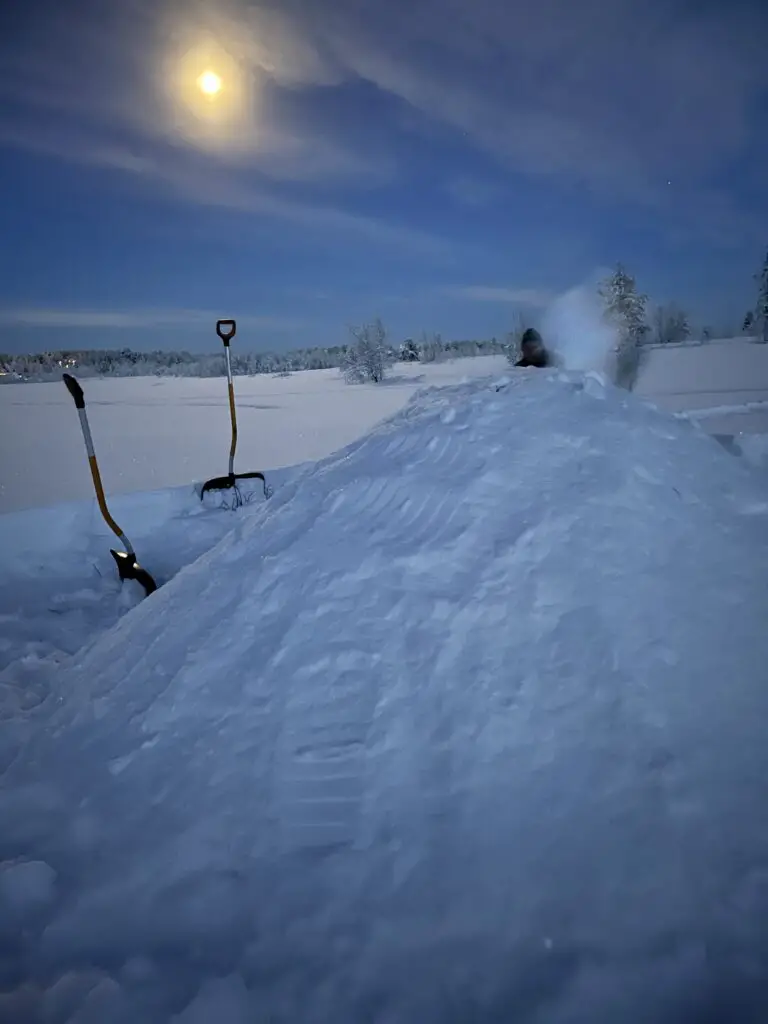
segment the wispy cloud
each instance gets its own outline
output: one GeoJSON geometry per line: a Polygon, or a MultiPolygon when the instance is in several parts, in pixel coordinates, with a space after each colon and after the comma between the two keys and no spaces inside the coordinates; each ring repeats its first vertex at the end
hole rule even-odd
{"type": "MultiPolygon", "coordinates": [[[[34,328],[119,329],[152,329],[193,327],[203,325],[212,326],[221,315],[210,311],[191,309],[173,309],[167,310],[145,309],[123,310],[29,308],[0,309],[0,325],[34,328]]],[[[305,320],[277,315],[260,315],[246,314],[238,316],[238,325],[256,330],[262,329],[274,332],[284,331],[288,332],[308,326],[305,320]]]]}
{"type": "Polygon", "coordinates": [[[437,257],[446,255],[452,247],[448,241],[426,232],[338,208],[275,194],[266,182],[254,180],[254,176],[219,164],[203,154],[189,154],[170,147],[159,151],[140,143],[133,149],[108,137],[95,138],[73,132],[64,133],[54,128],[32,132],[16,126],[0,126],[0,144],[51,156],[70,162],[103,167],[137,176],[164,188],[169,197],[197,205],[234,211],[259,217],[286,221],[303,228],[319,232],[331,232],[381,245],[437,257]]]}
{"type": "MultiPolygon", "coordinates": [[[[167,0],[121,0],[120,4],[95,6],[91,19],[75,19],[64,4],[43,21],[33,18],[0,64],[0,91],[26,105],[25,133],[40,131],[42,112],[54,110],[89,122],[87,159],[144,173],[142,147],[177,148],[182,155],[205,150],[221,170],[232,168],[233,180],[221,174],[216,186],[185,183],[183,168],[165,153],[155,175],[208,203],[216,192],[222,204],[291,219],[365,232],[384,241],[409,244],[407,235],[390,234],[365,218],[320,207],[318,213],[298,211],[299,203],[264,188],[264,180],[337,188],[346,211],[351,190],[374,188],[397,179],[409,157],[403,108],[451,132],[454,140],[511,171],[553,177],[614,198],[630,199],[661,210],[677,208],[666,181],[681,180],[692,197],[718,185],[718,174],[752,152],[762,135],[757,99],[768,89],[768,67],[764,55],[768,11],[763,4],[634,0],[540,0],[534,5],[520,0],[283,0],[278,6],[244,0],[167,0]],[[189,54],[219,54],[237,86],[228,117],[217,124],[190,104],[177,77],[189,54]],[[354,110],[347,94],[363,83],[390,105],[367,118],[354,110]],[[107,144],[111,128],[131,133],[141,144],[128,160],[107,144]]],[[[458,201],[479,205],[485,201],[477,181],[458,178],[447,186],[458,201]]],[[[691,199],[681,209],[689,222],[707,218],[707,207],[691,199]]]]}
{"type": "Polygon", "coordinates": [[[753,99],[768,80],[762,49],[753,34],[767,23],[765,14],[742,7],[687,6],[674,0],[664,0],[649,7],[643,0],[615,0],[608,9],[602,0],[543,0],[535,6],[515,0],[502,4],[489,0],[476,0],[470,5],[454,0],[392,0],[387,4],[337,0],[331,18],[312,18],[316,37],[335,39],[335,52],[349,69],[454,128],[515,169],[573,176],[632,189],[654,186],[657,176],[684,169],[690,176],[734,154],[747,142],[753,99]]]}
{"type": "Polygon", "coordinates": [[[459,300],[486,303],[504,303],[534,307],[545,307],[552,299],[555,293],[546,289],[524,288],[484,285],[468,285],[464,286],[448,286],[439,290],[444,296],[459,300]]]}
{"type": "Polygon", "coordinates": [[[310,69],[314,85],[330,83],[287,11],[276,16],[261,8],[224,2],[216,5],[189,0],[159,4],[152,0],[124,0],[119,4],[88,13],[81,7],[49,8],[44,19],[22,19],[12,48],[0,49],[0,91],[27,115],[24,120],[31,135],[46,113],[88,125],[92,134],[116,129],[148,142],[163,142],[210,152],[221,163],[241,166],[277,180],[343,182],[347,188],[363,188],[389,180],[396,172],[395,163],[383,148],[371,154],[350,143],[333,123],[322,123],[304,116],[306,112],[291,101],[290,88],[302,83],[310,69]],[[211,62],[223,73],[223,91],[214,103],[205,99],[196,86],[196,76],[211,62]]]}

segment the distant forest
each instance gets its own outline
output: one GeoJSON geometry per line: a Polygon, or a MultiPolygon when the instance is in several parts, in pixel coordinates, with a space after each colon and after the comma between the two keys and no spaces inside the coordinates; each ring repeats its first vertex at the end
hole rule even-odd
{"type": "MultiPolygon", "coordinates": [[[[62,372],[69,370],[81,377],[108,376],[167,376],[216,377],[226,373],[223,353],[195,354],[184,351],[135,352],[127,348],[119,350],[66,350],[33,354],[0,354],[0,382],[59,380],[62,372]]],[[[232,372],[237,375],[286,374],[296,371],[343,367],[348,345],[306,349],[282,353],[231,351],[232,372]]],[[[408,339],[400,345],[392,347],[392,356],[398,360],[428,362],[482,355],[507,354],[509,343],[494,338],[487,341],[443,341],[439,335],[425,336],[418,340],[408,339]]]]}

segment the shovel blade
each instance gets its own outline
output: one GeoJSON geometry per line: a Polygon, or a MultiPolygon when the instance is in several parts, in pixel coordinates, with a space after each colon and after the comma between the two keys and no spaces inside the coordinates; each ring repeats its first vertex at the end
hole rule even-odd
{"type": "Polygon", "coordinates": [[[200,497],[202,501],[205,494],[211,491],[218,490],[232,489],[237,487],[239,481],[246,480],[260,480],[263,486],[264,496],[269,497],[271,493],[266,482],[265,475],[261,472],[257,471],[255,472],[231,474],[210,479],[203,484],[200,491],[200,497]]]}
{"type": "Polygon", "coordinates": [[[135,556],[122,552],[109,549],[116,563],[120,580],[124,581],[128,579],[138,582],[144,590],[147,597],[157,589],[157,585],[151,575],[136,561],[135,556]]]}
{"type": "Polygon", "coordinates": [[[220,490],[232,488],[236,485],[236,479],[234,474],[227,475],[209,479],[201,486],[201,500],[204,494],[212,490],[220,490]]]}

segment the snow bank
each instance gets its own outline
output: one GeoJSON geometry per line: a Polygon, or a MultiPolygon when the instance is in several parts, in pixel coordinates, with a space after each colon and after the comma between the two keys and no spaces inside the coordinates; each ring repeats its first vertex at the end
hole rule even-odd
{"type": "Polygon", "coordinates": [[[148,600],[135,607],[60,675],[58,701],[39,712],[42,724],[5,772],[0,793],[0,862],[35,862],[30,895],[14,900],[16,931],[2,938],[4,1021],[191,1022],[298,1024],[497,1022],[568,1024],[758,1020],[768,994],[768,822],[765,811],[768,632],[768,492],[754,471],[701,432],[587,376],[534,371],[425,394],[368,437],[298,476],[148,600]]]}

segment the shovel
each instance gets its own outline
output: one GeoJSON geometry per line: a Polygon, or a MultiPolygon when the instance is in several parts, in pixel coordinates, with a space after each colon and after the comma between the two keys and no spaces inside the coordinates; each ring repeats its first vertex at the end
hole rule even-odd
{"type": "Polygon", "coordinates": [[[123,553],[110,548],[110,552],[115,560],[120,580],[124,581],[128,579],[137,581],[143,588],[147,596],[157,589],[156,583],[148,572],[139,565],[132,544],[112,517],[107,506],[86,411],[83,389],[74,376],[64,373],[63,380],[73,398],[78,412],[97,500],[102,515],[107,525],[127,549],[123,553]]]}
{"type": "Polygon", "coordinates": [[[234,500],[231,507],[236,508],[244,503],[238,484],[239,480],[256,479],[262,480],[264,497],[268,498],[271,493],[262,472],[234,473],[234,459],[237,443],[237,428],[235,400],[230,355],[230,343],[236,332],[236,320],[217,320],[216,332],[224,344],[231,425],[231,442],[227,475],[209,479],[202,486],[200,494],[201,502],[207,492],[215,490],[233,490],[234,500]]]}

